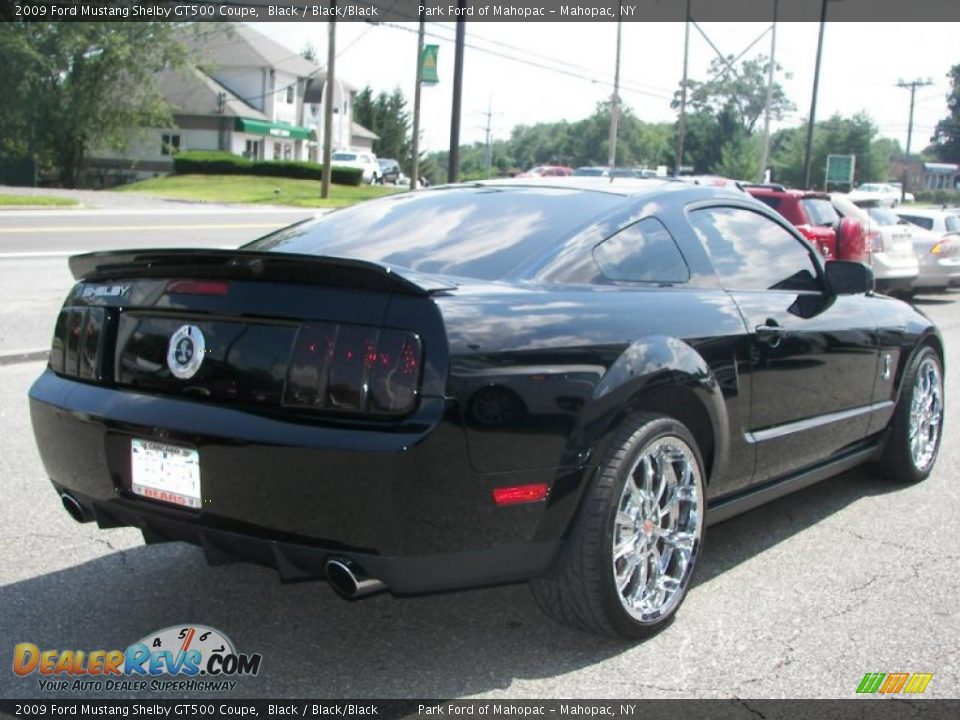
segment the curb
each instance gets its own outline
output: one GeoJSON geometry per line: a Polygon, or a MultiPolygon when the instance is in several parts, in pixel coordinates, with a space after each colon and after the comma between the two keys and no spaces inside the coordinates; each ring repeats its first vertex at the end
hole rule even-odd
{"type": "Polygon", "coordinates": [[[0,366],[10,365],[36,361],[47,359],[49,352],[47,349],[35,349],[31,350],[21,350],[3,353],[0,353],[0,366]]]}

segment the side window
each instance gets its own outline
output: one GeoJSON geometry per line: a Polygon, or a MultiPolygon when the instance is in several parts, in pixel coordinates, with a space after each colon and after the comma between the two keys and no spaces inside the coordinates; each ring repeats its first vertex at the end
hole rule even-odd
{"type": "Polygon", "coordinates": [[[740,290],[820,290],[816,266],[807,248],[781,226],[760,214],[746,209],[729,207],[714,207],[694,211],[689,214],[691,224],[706,249],[716,271],[726,288],[740,290]]]}
{"type": "Polygon", "coordinates": [[[605,277],[611,280],[671,283],[682,283],[689,280],[690,272],[685,260],[673,238],[665,227],[655,218],[647,218],[626,228],[594,248],[593,255],[605,277]]]}

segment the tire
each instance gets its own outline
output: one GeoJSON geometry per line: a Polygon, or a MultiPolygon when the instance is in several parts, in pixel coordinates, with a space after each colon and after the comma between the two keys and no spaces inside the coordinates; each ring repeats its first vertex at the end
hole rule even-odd
{"type": "Polygon", "coordinates": [[[922,346],[915,355],[903,379],[900,397],[891,422],[889,437],[877,467],[881,474],[893,481],[905,483],[916,483],[928,477],[936,461],[941,443],[944,412],[943,373],[940,357],[931,346],[922,346]]]}
{"type": "Polygon", "coordinates": [[[591,632],[633,639],[652,636],[668,624],[685,598],[703,544],[705,499],[703,463],[695,441],[686,427],[672,418],[650,414],[635,415],[614,440],[585,493],[576,522],[556,565],[546,577],[531,581],[532,595],[547,614],[566,625],[591,632]],[[662,581],[655,593],[655,572],[662,581]],[[663,574],[653,569],[658,559],[663,574]]]}

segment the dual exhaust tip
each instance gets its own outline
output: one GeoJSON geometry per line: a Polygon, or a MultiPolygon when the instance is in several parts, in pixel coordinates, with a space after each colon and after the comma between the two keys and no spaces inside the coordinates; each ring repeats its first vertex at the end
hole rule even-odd
{"type": "MultiPolygon", "coordinates": [[[[354,562],[347,558],[330,558],[325,562],[324,567],[325,574],[330,584],[337,593],[348,599],[359,599],[384,591],[388,588],[382,581],[368,577],[364,571],[354,562]]],[[[68,514],[79,523],[91,522],[93,518],[91,514],[76,498],[65,492],[60,495],[61,503],[68,514]]]]}

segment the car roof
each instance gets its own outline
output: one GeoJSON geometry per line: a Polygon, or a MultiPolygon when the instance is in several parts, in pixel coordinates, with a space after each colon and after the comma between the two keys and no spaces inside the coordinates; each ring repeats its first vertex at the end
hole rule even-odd
{"type": "Polygon", "coordinates": [[[543,188],[566,190],[576,190],[603,193],[632,198],[684,191],[695,194],[699,197],[724,197],[742,199],[749,197],[744,193],[720,187],[693,185],[677,181],[671,178],[605,177],[565,176],[561,177],[537,177],[482,180],[454,185],[439,186],[435,189],[460,187],[543,188]]]}
{"type": "Polygon", "coordinates": [[[955,214],[946,210],[930,208],[906,208],[900,207],[893,210],[899,215],[911,215],[915,216],[935,219],[947,215],[955,214]]]}

